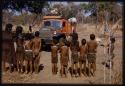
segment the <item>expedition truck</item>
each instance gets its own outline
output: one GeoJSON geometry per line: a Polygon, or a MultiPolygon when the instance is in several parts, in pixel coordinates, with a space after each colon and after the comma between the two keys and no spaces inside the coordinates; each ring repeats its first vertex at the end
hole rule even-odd
{"type": "Polygon", "coordinates": [[[42,41],[42,50],[46,50],[44,49],[50,50],[50,46],[52,45],[52,40],[53,38],[57,40],[58,43],[59,41],[59,40],[62,36],[62,34],[65,34],[66,36],[70,34],[71,32],[72,34],[71,26],[70,22],[67,20],[60,17],[62,16],[43,16],[43,19],[41,28],[39,29],[40,35],[40,37],[42,41]]]}

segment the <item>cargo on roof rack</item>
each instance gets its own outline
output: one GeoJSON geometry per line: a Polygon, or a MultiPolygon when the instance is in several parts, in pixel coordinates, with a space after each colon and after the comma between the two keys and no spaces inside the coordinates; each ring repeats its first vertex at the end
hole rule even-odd
{"type": "Polygon", "coordinates": [[[43,19],[62,19],[62,17],[60,16],[43,16],[43,19]]]}

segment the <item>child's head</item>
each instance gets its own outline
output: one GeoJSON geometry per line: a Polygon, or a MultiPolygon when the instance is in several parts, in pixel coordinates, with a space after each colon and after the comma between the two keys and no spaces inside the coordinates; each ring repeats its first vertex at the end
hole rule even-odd
{"type": "Polygon", "coordinates": [[[35,37],[39,37],[39,31],[36,31],[35,33],[35,37]]]}
{"type": "Polygon", "coordinates": [[[85,45],[86,43],[86,39],[82,39],[81,42],[82,45],[85,45]]]}
{"type": "Polygon", "coordinates": [[[111,43],[115,43],[115,38],[113,37],[110,39],[111,43]]]}
{"type": "Polygon", "coordinates": [[[5,31],[11,32],[12,30],[13,25],[9,23],[10,24],[6,24],[5,31]]]}
{"type": "Polygon", "coordinates": [[[94,34],[90,34],[90,39],[93,40],[95,39],[95,35],[94,34]]]}
{"type": "Polygon", "coordinates": [[[31,40],[31,35],[28,33],[26,33],[25,38],[25,40],[31,40]]]}
{"type": "Polygon", "coordinates": [[[62,45],[65,46],[66,45],[64,41],[62,41],[62,45]]]}
{"type": "Polygon", "coordinates": [[[17,26],[16,29],[16,33],[19,34],[23,32],[23,27],[21,26],[17,26]]]}
{"type": "Polygon", "coordinates": [[[29,31],[32,32],[32,29],[30,25],[29,27],[29,31]]]}
{"type": "Polygon", "coordinates": [[[66,39],[66,36],[63,32],[62,37],[62,38],[66,39]]]}
{"type": "Polygon", "coordinates": [[[55,39],[53,39],[52,43],[53,41],[53,45],[56,45],[57,44],[57,40],[55,39]]]}

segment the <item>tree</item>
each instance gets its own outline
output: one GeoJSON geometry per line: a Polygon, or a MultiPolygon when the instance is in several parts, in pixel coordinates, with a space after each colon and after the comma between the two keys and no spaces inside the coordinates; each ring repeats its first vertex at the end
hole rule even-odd
{"type": "Polygon", "coordinates": [[[35,16],[31,23],[31,26],[34,26],[36,24],[34,22],[38,19],[40,18],[41,20],[42,10],[45,5],[46,5],[47,7],[48,3],[44,1],[40,1],[30,0],[32,1],[28,0],[4,0],[2,5],[4,6],[2,6],[4,11],[5,10],[11,9],[13,12],[15,10],[21,12],[22,16],[23,14],[24,24],[27,19],[27,15],[25,15],[29,12],[33,13],[35,16]],[[25,13],[23,13],[23,10],[25,10],[25,13]]]}
{"type": "Polygon", "coordinates": [[[92,16],[95,17],[97,16],[97,12],[98,14],[98,22],[103,22],[105,19],[104,20],[105,16],[105,11],[106,11],[110,14],[109,21],[110,19],[110,23],[114,18],[116,22],[121,16],[122,12],[121,13],[122,9],[120,8],[123,8],[119,6],[118,7],[117,2],[90,2],[87,4],[84,3],[80,4],[83,9],[87,11],[92,11],[92,16]]]}

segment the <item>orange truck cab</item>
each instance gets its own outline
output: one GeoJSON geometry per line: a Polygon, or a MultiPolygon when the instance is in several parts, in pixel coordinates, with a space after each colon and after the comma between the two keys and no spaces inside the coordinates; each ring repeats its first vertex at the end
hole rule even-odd
{"type": "Polygon", "coordinates": [[[43,17],[43,23],[45,23],[46,21],[50,21],[51,22],[51,25],[50,26],[53,26],[53,28],[57,29],[55,27],[57,26],[57,27],[60,26],[59,30],[62,33],[70,34],[72,30],[71,30],[71,24],[68,22],[68,20],[64,19],[59,16],[45,16],[43,17]],[[54,23],[55,22],[55,23],[54,23]],[[54,26],[55,26],[55,27],[54,26]]]}
{"type": "Polygon", "coordinates": [[[65,34],[66,36],[70,34],[71,33],[72,33],[70,21],[69,23],[68,20],[61,18],[61,16],[43,16],[43,19],[41,28],[39,30],[40,34],[40,38],[41,38],[44,45],[44,46],[47,45],[47,46],[52,44],[52,39],[55,38],[58,42],[59,40],[62,36],[62,34],[65,34]]]}

